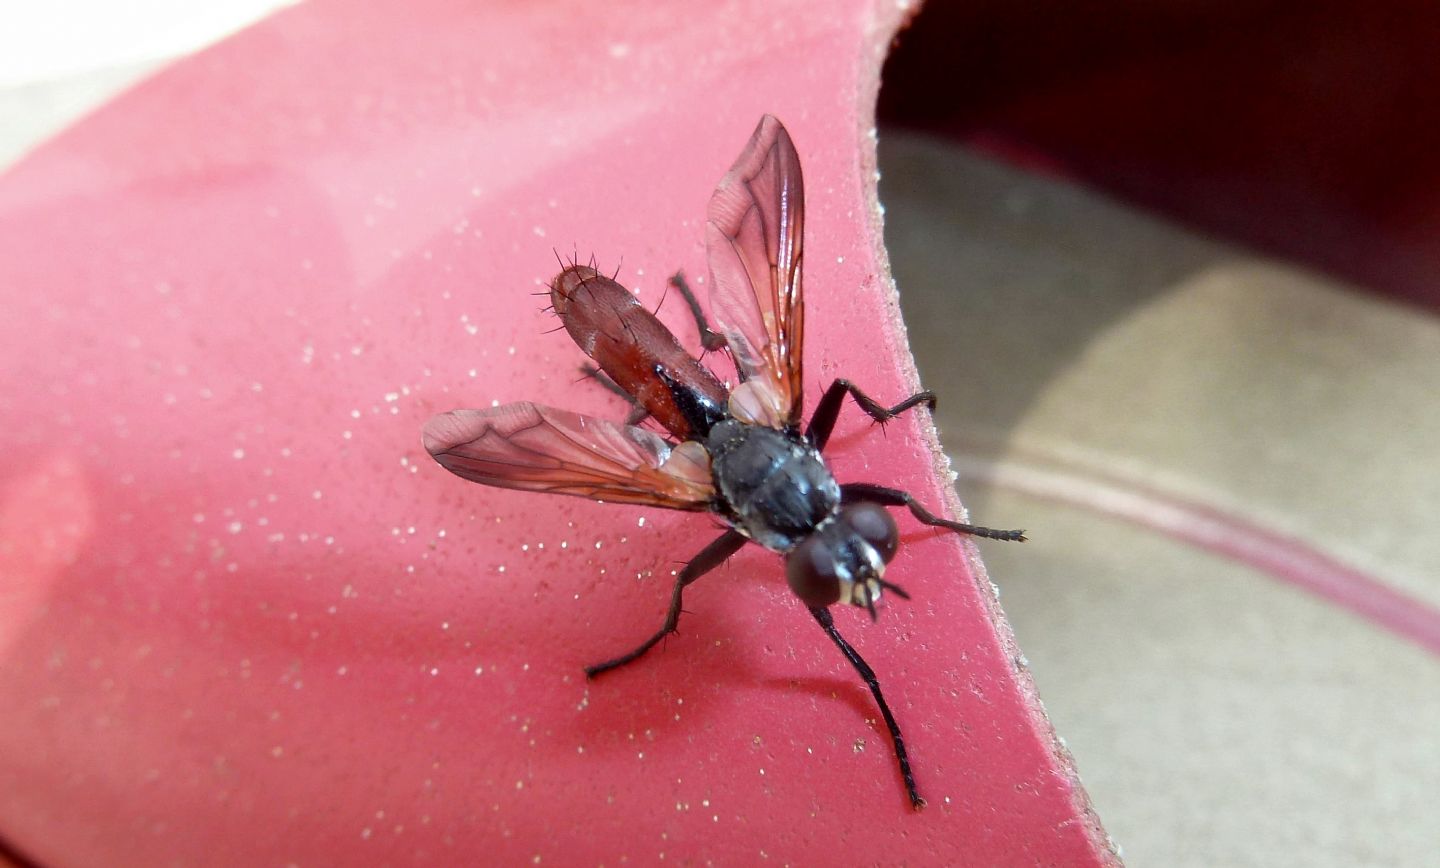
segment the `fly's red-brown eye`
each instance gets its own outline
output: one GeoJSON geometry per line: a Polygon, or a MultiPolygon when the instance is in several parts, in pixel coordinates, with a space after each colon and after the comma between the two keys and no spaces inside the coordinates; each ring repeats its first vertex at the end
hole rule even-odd
{"type": "Polygon", "coordinates": [[[837,572],[837,563],[831,546],[824,535],[816,534],[807,538],[788,554],[786,565],[787,581],[792,590],[807,607],[816,608],[828,607],[839,601],[841,594],[841,582],[837,572]]]}
{"type": "Polygon", "coordinates": [[[871,545],[880,555],[884,562],[889,563],[898,551],[898,528],[895,522],[884,507],[871,503],[860,503],[845,507],[839,519],[846,524],[862,539],[871,545]]]}

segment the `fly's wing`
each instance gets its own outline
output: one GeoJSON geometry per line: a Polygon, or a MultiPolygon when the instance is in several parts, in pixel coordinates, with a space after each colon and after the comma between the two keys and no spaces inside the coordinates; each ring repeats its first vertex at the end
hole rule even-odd
{"type": "Polygon", "coordinates": [[[432,417],[423,430],[424,447],[442,466],[465,479],[498,487],[581,496],[611,502],[642,504],[682,510],[707,510],[715,493],[707,454],[697,441],[676,447],[649,431],[527,402],[519,402],[482,410],[457,410],[432,417]]]}
{"type": "Polygon", "coordinates": [[[802,288],[803,182],[799,157],[784,126],[771,115],[763,116],[751,139],[712,195],[707,214],[706,244],[712,279],[711,308],[745,381],[732,393],[730,408],[742,421],[782,428],[798,423],[802,410],[803,310],[802,288]]]}

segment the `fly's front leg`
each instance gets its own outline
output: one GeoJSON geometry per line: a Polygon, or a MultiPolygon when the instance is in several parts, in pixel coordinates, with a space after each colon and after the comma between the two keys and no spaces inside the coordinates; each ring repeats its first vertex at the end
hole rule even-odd
{"type": "Polygon", "coordinates": [[[683,273],[678,271],[669,278],[669,283],[681,293],[690,311],[696,322],[701,344],[706,351],[715,351],[725,347],[726,343],[724,336],[713,331],[709,326],[699,302],[684,277],[683,273]]]}
{"type": "Polygon", "coordinates": [[[878,423],[884,424],[899,414],[922,404],[932,411],[936,405],[936,395],[928,390],[917,393],[895,405],[887,408],[865,394],[850,382],[842,378],[834,381],[821,398],[806,430],[806,435],[818,450],[823,450],[837,421],[844,397],[848,393],[862,410],[878,423]]]}
{"type": "Polygon", "coordinates": [[[638,659],[669,634],[676,631],[681,610],[683,589],[704,574],[717,567],[743,546],[747,541],[746,537],[734,530],[729,530],[701,550],[677,575],[668,612],[662,628],[630,653],[585,668],[587,677],[592,678],[638,659]]]}
{"type": "Polygon", "coordinates": [[[826,608],[810,608],[810,612],[866,683],[879,707],[890,734],[904,784],[912,805],[917,810],[924,807],[926,803],[918,794],[908,755],[899,726],[887,704],[874,671],[836,630],[831,613],[826,608]]]}
{"type": "Polygon", "coordinates": [[[843,503],[870,502],[886,506],[906,506],[919,521],[929,526],[940,527],[964,534],[1005,541],[1026,541],[1023,530],[1003,530],[957,522],[941,518],[930,512],[906,491],[868,483],[848,483],[840,485],[843,503]]]}

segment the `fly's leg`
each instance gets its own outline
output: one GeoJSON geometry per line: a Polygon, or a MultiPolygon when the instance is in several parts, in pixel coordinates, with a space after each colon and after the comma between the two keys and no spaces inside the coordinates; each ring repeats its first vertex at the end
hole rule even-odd
{"type": "Polygon", "coordinates": [[[675,632],[681,612],[683,589],[704,574],[717,567],[748,542],[746,537],[734,530],[729,530],[701,550],[677,575],[667,616],[661,629],[632,651],[618,657],[585,668],[587,677],[592,678],[638,659],[669,634],[675,632]]]}
{"type": "Polygon", "coordinates": [[[704,349],[708,351],[715,351],[727,346],[724,336],[711,330],[696,297],[686,281],[682,272],[677,272],[669,278],[669,283],[681,293],[696,322],[701,343],[704,349]]]}
{"type": "Polygon", "coordinates": [[[625,420],[626,425],[637,425],[646,418],[649,414],[645,407],[633,396],[628,393],[603,371],[591,364],[583,364],[580,369],[585,376],[592,379],[602,387],[624,399],[631,408],[625,420]]]}
{"type": "Polygon", "coordinates": [[[887,408],[865,394],[850,382],[842,378],[834,381],[821,398],[806,430],[806,436],[818,450],[823,450],[837,421],[844,397],[848,393],[862,410],[878,423],[884,424],[898,415],[921,404],[933,410],[936,404],[936,395],[928,390],[913,395],[892,407],[887,408]]]}
{"type": "Polygon", "coordinates": [[[834,625],[832,614],[825,608],[809,608],[811,613],[826,633],[837,646],[868,686],[881,712],[890,734],[904,784],[912,806],[917,810],[925,806],[925,800],[919,796],[901,731],[884,697],[876,675],[871,668],[846,640],[841,637],[834,625]]]}
{"type": "Polygon", "coordinates": [[[905,491],[867,483],[849,483],[840,485],[843,503],[870,502],[886,506],[906,506],[920,522],[929,526],[945,528],[959,533],[999,540],[1022,542],[1026,540],[1023,530],[1003,530],[951,521],[934,515],[905,491]]]}

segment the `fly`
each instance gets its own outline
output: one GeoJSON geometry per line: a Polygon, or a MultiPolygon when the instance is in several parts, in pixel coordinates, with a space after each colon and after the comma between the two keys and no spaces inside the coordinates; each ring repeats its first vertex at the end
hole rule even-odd
{"type": "Polygon", "coordinates": [[[903,490],[870,483],[837,483],[822,455],[847,394],[873,420],[883,423],[916,406],[935,407],[935,394],[925,390],[887,408],[843,378],[832,382],[803,429],[803,184],[800,160],[785,126],[767,114],[710,199],[705,232],[711,277],[711,312],[718,329],[712,332],[697,301],[680,278],[675,280],[697,321],[705,348],[729,353],[741,380],[732,390],[681,346],[669,330],[622,286],[590,266],[570,264],[550,284],[552,306],[569,333],[612,387],[630,400],[636,410],[621,424],[528,402],[438,414],[423,431],[424,447],[444,468],[466,479],[488,485],[715,514],[729,527],[679,570],[662,627],[632,651],[585,668],[591,678],[637,660],[678,627],[684,589],[751,541],[784,556],[788,585],[869,687],[888,728],[911,805],[923,808],[901,732],[872,669],[837,631],[829,607],[840,602],[865,608],[874,620],[882,593],[909,596],[883,574],[898,550],[898,528],[886,507],[906,507],[921,523],[969,535],[1022,542],[1024,531],[992,529],[938,518],[903,490]],[[670,434],[668,438],[637,426],[648,417],[670,434]]]}

